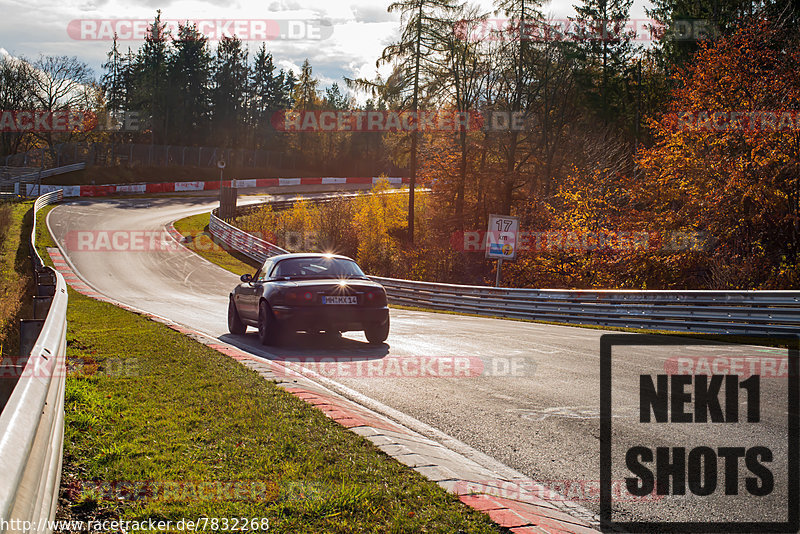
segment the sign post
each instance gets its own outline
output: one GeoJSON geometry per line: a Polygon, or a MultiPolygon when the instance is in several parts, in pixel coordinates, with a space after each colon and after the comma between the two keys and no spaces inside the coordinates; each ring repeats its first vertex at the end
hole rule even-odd
{"type": "MultiPolygon", "coordinates": [[[[226,165],[224,159],[220,159],[217,164],[220,169],[220,198],[219,217],[226,221],[230,221],[236,218],[237,191],[235,187],[223,187],[223,170],[226,165]]],[[[234,181],[232,181],[233,186],[234,181]]]]}
{"type": "Polygon", "coordinates": [[[219,188],[221,192],[223,185],[223,172],[226,166],[226,161],[222,158],[220,158],[217,163],[217,165],[220,170],[220,181],[219,188]]]}
{"type": "Polygon", "coordinates": [[[490,214],[489,219],[488,230],[486,235],[485,252],[486,259],[497,259],[496,280],[495,288],[500,286],[503,260],[515,260],[517,249],[517,238],[519,230],[519,218],[514,216],[490,214]]]}

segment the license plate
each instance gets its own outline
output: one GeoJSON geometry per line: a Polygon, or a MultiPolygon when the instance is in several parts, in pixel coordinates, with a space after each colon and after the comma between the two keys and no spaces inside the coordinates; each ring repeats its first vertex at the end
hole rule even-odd
{"type": "Polygon", "coordinates": [[[338,305],[347,304],[357,304],[357,296],[322,296],[323,304],[334,304],[338,305]]]}

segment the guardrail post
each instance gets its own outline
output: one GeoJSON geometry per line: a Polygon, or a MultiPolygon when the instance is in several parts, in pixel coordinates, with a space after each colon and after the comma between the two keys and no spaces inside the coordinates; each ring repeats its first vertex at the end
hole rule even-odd
{"type": "Polygon", "coordinates": [[[55,284],[37,284],[37,296],[44,297],[51,297],[55,295],[55,284]]]}
{"type": "Polygon", "coordinates": [[[41,331],[45,321],[41,319],[24,319],[20,321],[20,353],[21,357],[26,358],[30,356],[30,353],[41,331]]]}
{"type": "Polygon", "coordinates": [[[46,319],[51,304],[54,296],[33,296],[33,313],[34,319],[46,319]]]}
{"type": "Polygon", "coordinates": [[[19,380],[28,358],[23,358],[6,356],[0,364],[0,412],[1,414],[19,380]]]}
{"type": "Polygon", "coordinates": [[[35,273],[36,285],[54,285],[56,281],[54,272],[49,269],[43,269],[41,270],[36,270],[35,273]]]}

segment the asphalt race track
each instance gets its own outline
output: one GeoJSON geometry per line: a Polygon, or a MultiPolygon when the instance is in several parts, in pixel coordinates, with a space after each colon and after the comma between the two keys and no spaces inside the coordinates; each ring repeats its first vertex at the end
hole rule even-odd
{"type": "MultiPolygon", "coordinates": [[[[344,392],[355,391],[416,419],[560,491],[596,513],[599,509],[597,488],[600,474],[599,363],[600,336],[605,332],[598,330],[392,309],[390,337],[383,346],[369,347],[362,333],[347,333],[340,341],[300,334],[284,347],[263,349],[258,343],[253,328],[243,338],[227,334],[226,319],[227,296],[239,278],[181,247],[155,251],[78,251],[73,232],[104,230],[161,232],[169,222],[211,209],[216,204],[208,198],[189,198],[80,200],[55,207],[48,219],[52,232],[79,275],[97,290],[128,305],[168,318],[270,359],[330,358],[350,363],[328,377],[344,392]],[[429,358],[467,358],[470,370],[480,376],[454,377],[449,368],[437,368],[445,377],[386,376],[390,359],[419,364],[429,358]]],[[[613,429],[614,481],[631,475],[624,469],[624,454],[631,446],[740,446],[767,445],[773,450],[775,465],[786,465],[786,378],[761,379],[761,423],[756,431],[746,423],[681,423],[644,425],[638,422],[639,375],[664,373],[665,361],[676,354],[674,347],[650,347],[646,349],[614,352],[612,400],[614,405],[613,429]]],[[[720,489],[712,497],[654,498],[616,502],[614,520],[687,521],[786,520],[785,468],[774,468],[776,491],[765,497],[723,496],[720,489]]],[[[713,351],[707,348],[697,354],[774,355],[770,348],[729,347],[713,351]]],[[[741,459],[739,488],[744,492],[744,477],[749,475],[741,459]]],[[[719,468],[721,488],[724,470],[719,468]]]]}

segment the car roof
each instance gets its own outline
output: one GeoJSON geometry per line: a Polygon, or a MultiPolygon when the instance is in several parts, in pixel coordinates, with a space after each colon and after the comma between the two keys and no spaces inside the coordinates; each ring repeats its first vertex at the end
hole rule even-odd
{"type": "Polygon", "coordinates": [[[351,258],[342,255],[319,253],[288,253],[286,254],[282,254],[270,257],[267,261],[281,261],[287,259],[302,259],[304,258],[309,259],[325,257],[351,261],[356,261],[351,258]]]}

